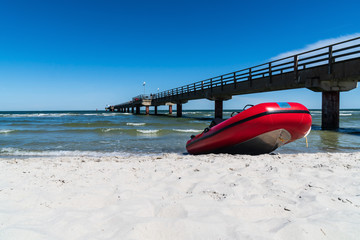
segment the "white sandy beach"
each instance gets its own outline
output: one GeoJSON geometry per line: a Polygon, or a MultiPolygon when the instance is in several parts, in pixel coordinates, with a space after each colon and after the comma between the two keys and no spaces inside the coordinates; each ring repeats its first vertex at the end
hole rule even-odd
{"type": "Polygon", "coordinates": [[[110,239],[197,239],[359,239],[360,233],[360,153],[318,153],[320,154],[243,156],[221,155],[191,156],[187,155],[167,154],[156,156],[106,157],[58,157],[50,158],[0,159],[0,239],[5,240],[110,239]]]}

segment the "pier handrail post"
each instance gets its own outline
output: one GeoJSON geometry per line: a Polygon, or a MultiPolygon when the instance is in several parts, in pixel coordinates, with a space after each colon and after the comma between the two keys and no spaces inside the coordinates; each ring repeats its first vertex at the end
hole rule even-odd
{"type": "Polygon", "coordinates": [[[223,74],[221,77],[221,89],[223,92],[223,74]]]}
{"type": "Polygon", "coordinates": [[[194,91],[196,94],[196,83],[194,83],[194,91]]]}
{"type": "Polygon", "coordinates": [[[204,81],[201,81],[201,89],[203,92],[204,88],[204,81]]]}
{"type": "Polygon", "coordinates": [[[248,76],[250,87],[252,87],[252,70],[253,69],[249,68],[249,76],[248,76]]]}
{"type": "Polygon", "coordinates": [[[210,82],[211,92],[212,94],[213,88],[213,83],[212,78],[210,78],[210,82]]]}
{"type": "Polygon", "coordinates": [[[298,55],[295,55],[294,58],[294,67],[295,79],[297,82],[298,78],[298,55]]]}
{"type": "Polygon", "coordinates": [[[333,66],[332,67],[333,63],[333,47],[331,46],[329,46],[329,56],[328,65],[329,63],[328,68],[328,74],[332,74],[332,70],[333,66]]]}
{"type": "Polygon", "coordinates": [[[273,63],[269,62],[269,81],[271,85],[272,83],[272,64],[273,63]]]}
{"type": "Polygon", "coordinates": [[[236,88],[236,82],[237,84],[236,77],[236,72],[234,72],[233,75],[234,84],[234,88],[236,88]]]}

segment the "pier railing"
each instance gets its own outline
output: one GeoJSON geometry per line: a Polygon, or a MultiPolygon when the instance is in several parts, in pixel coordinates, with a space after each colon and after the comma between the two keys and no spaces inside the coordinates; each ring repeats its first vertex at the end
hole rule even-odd
{"type": "Polygon", "coordinates": [[[360,37],[351,39],[316,49],[272,61],[252,67],[236,71],[186,85],[161,92],[152,95],[152,99],[159,101],[174,96],[183,95],[188,94],[188,95],[209,89],[218,88],[222,88],[228,85],[232,85],[235,89],[238,82],[249,81],[249,86],[252,87],[252,80],[268,77],[271,83],[272,76],[280,75],[285,73],[294,72],[297,79],[297,77],[299,72],[306,69],[327,65],[329,73],[330,75],[332,72],[332,66],[335,62],[344,61],[360,57],[360,37]]]}

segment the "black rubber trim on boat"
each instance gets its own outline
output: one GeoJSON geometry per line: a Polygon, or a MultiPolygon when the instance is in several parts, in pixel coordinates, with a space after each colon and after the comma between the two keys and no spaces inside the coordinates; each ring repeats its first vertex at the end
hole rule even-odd
{"type": "Polygon", "coordinates": [[[206,136],[204,136],[189,143],[187,146],[189,146],[199,141],[206,139],[215,135],[227,129],[243,123],[253,120],[257,118],[262,117],[268,115],[274,114],[293,113],[301,113],[310,114],[310,112],[306,110],[280,110],[276,111],[269,111],[254,115],[250,117],[246,118],[234,123],[227,126],[221,129],[206,136]]]}

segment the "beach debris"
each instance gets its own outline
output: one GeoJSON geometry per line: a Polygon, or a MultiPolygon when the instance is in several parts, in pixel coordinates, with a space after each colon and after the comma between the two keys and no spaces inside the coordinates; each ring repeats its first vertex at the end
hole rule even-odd
{"type": "Polygon", "coordinates": [[[329,166],[322,164],[317,164],[312,167],[314,168],[324,168],[324,167],[328,168],[329,166]]]}
{"type": "MultiPolygon", "coordinates": [[[[273,166],[269,166],[266,171],[268,172],[273,170],[274,169],[273,166]]],[[[275,169],[276,171],[276,168],[275,169]]]]}
{"type": "Polygon", "coordinates": [[[202,191],[202,193],[208,195],[215,200],[219,201],[223,200],[227,198],[227,194],[223,193],[219,193],[213,190],[204,190],[206,191],[202,191]]]}
{"type": "Polygon", "coordinates": [[[324,188],[316,186],[310,184],[306,185],[311,188],[313,188],[324,189],[324,188]]]}
{"type": "Polygon", "coordinates": [[[344,168],[350,169],[353,167],[349,164],[347,164],[343,166],[346,167],[344,168]]]}

